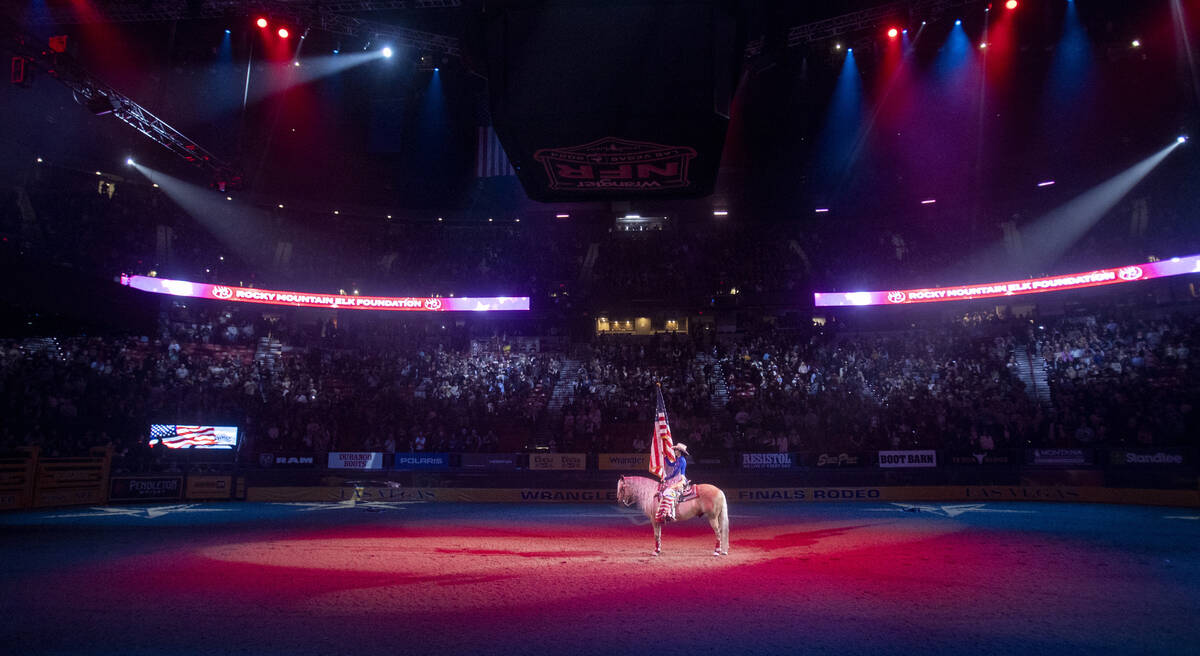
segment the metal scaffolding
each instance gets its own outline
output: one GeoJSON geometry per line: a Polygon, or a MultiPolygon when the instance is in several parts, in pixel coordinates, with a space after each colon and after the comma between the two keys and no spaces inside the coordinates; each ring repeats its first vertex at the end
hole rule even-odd
{"type": "Polygon", "coordinates": [[[234,15],[260,13],[288,21],[304,28],[316,28],[332,33],[374,40],[388,39],[396,44],[456,57],[462,55],[458,38],[403,27],[390,23],[351,16],[342,12],[361,12],[404,9],[453,8],[461,6],[461,0],[349,0],[316,3],[309,0],[203,0],[199,2],[188,0],[156,0],[150,3],[139,0],[118,0],[113,2],[95,3],[91,11],[80,11],[77,5],[59,4],[30,15],[27,20],[33,25],[57,25],[96,22],[140,22],[219,18],[234,15]]]}

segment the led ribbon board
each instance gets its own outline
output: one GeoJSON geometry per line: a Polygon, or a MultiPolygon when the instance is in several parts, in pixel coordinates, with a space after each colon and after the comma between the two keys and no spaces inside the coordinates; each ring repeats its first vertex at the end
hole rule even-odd
{"type": "Polygon", "coordinates": [[[317,308],[400,311],[468,311],[529,310],[529,297],[380,297],[272,290],[218,285],[141,276],[121,275],[120,284],[147,292],[177,296],[225,301],[317,308]]]}
{"type": "Polygon", "coordinates": [[[1111,285],[1200,272],[1200,254],[1154,262],[1041,278],[948,287],[882,291],[844,292],[818,292],[814,294],[814,303],[816,307],[895,305],[1003,297],[1111,285]]]}

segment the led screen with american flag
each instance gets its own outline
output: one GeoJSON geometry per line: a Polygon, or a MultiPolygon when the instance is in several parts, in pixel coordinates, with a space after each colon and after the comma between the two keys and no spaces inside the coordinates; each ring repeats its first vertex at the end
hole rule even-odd
{"type": "Polygon", "coordinates": [[[168,448],[224,448],[231,449],[236,448],[238,428],[234,426],[161,425],[155,424],[150,426],[150,445],[154,446],[161,443],[168,448]]]}

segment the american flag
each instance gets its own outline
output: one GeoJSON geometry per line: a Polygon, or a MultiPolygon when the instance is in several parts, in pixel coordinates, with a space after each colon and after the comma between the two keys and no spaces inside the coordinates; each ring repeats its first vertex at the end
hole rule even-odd
{"type": "Polygon", "coordinates": [[[657,388],[657,405],[654,432],[651,444],[650,455],[649,471],[661,480],[665,474],[665,466],[667,461],[674,462],[676,456],[673,448],[673,441],[667,418],[664,399],[660,388],[657,388]]]}
{"type": "Polygon", "coordinates": [[[217,446],[218,442],[214,426],[152,425],[150,435],[152,444],[159,439],[167,448],[183,448],[195,446],[217,446]]]}
{"type": "Polygon", "coordinates": [[[480,126],[478,130],[476,165],[476,178],[483,178],[503,176],[514,176],[515,172],[492,126],[480,126]]]}

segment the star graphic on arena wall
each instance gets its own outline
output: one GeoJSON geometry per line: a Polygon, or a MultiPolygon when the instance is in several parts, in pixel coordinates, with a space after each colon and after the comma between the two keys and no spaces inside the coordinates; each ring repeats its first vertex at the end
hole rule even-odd
{"type": "Polygon", "coordinates": [[[894,508],[869,508],[865,510],[876,512],[925,512],[936,516],[954,517],[971,512],[994,513],[1022,513],[1029,514],[1037,512],[1033,510],[1019,510],[986,508],[984,504],[944,504],[940,505],[893,503],[894,508]]]}
{"type": "Polygon", "coordinates": [[[294,507],[304,512],[357,508],[380,511],[401,509],[400,506],[409,504],[424,503],[420,501],[400,501],[384,502],[380,501],[358,502],[352,499],[343,501],[335,502],[295,502],[279,504],[294,507]]]}
{"type": "Polygon", "coordinates": [[[82,512],[60,514],[47,516],[50,518],[86,518],[109,517],[135,517],[153,519],[170,514],[209,512],[225,512],[233,509],[227,508],[216,508],[204,507],[200,504],[176,504],[178,505],[141,507],[95,507],[82,512]]]}

